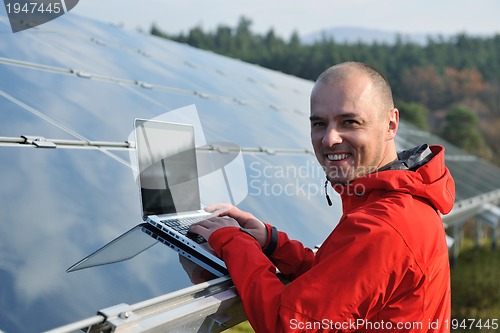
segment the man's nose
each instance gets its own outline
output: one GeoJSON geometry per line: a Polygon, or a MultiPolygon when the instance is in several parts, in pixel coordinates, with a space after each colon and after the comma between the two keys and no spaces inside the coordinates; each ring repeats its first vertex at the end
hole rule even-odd
{"type": "Polygon", "coordinates": [[[325,147],[331,147],[337,144],[342,143],[342,137],[338,130],[333,126],[329,126],[326,131],[322,141],[322,145],[325,147]]]}

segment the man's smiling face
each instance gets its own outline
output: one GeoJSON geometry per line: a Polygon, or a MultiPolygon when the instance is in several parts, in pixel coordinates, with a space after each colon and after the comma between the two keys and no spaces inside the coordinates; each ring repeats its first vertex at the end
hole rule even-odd
{"type": "Polygon", "coordinates": [[[364,75],[354,75],[338,80],[328,80],[316,83],[311,96],[311,140],[318,161],[324,168],[328,179],[334,184],[344,184],[372,172],[395,159],[388,148],[388,141],[394,138],[398,119],[397,109],[389,110],[381,110],[383,103],[380,102],[371,79],[364,75]]]}

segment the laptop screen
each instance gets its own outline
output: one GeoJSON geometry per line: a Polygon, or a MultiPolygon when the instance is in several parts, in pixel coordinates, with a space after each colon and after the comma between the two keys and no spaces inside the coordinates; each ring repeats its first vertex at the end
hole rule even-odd
{"type": "Polygon", "coordinates": [[[186,212],[199,210],[201,206],[200,200],[193,126],[138,119],[135,122],[136,144],[139,172],[143,216],[186,212]]]}

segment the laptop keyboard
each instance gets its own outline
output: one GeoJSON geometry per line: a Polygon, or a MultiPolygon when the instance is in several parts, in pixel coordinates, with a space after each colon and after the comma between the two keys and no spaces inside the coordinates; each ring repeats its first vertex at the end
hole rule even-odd
{"type": "Polygon", "coordinates": [[[195,223],[203,220],[207,218],[198,216],[196,217],[188,217],[184,218],[174,219],[163,220],[162,222],[166,225],[183,235],[191,239],[199,244],[206,242],[206,241],[203,237],[199,235],[194,233],[188,232],[189,227],[194,223],[195,223]]]}

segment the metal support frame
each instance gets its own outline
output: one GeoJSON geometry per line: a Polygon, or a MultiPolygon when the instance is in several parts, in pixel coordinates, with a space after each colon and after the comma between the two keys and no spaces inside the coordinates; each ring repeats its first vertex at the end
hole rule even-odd
{"type": "MultiPolygon", "coordinates": [[[[126,150],[135,149],[135,142],[124,141],[122,142],[95,141],[85,140],[51,139],[40,136],[22,135],[18,137],[0,137],[0,146],[10,146],[40,148],[61,148],[78,149],[82,148],[91,149],[122,150],[126,150]]],[[[212,144],[202,146],[195,148],[200,151],[209,151],[221,153],[237,153],[241,152],[251,154],[284,155],[309,155],[313,157],[314,153],[311,149],[305,148],[289,149],[283,148],[261,147],[240,147],[236,145],[212,144]]]]}
{"type": "MultiPolygon", "coordinates": [[[[490,192],[455,203],[453,210],[447,215],[443,217],[443,221],[449,230],[451,228],[451,237],[453,240],[452,246],[450,248],[450,261],[451,265],[457,264],[463,231],[463,226],[470,218],[475,217],[483,218],[488,215],[493,220],[496,213],[500,214],[500,208],[492,204],[500,200],[500,190],[496,190],[491,192],[490,192]]],[[[495,230],[493,233],[494,240],[492,246],[496,248],[496,228],[492,228],[495,230]]]]}
{"type": "Polygon", "coordinates": [[[491,236],[490,234],[492,250],[497,250],[498,244],[497,246],[498,240],[498,231],[500,224],[500,207],[489,203],[483,205],[484,210],[480,216],[481,220],[486,224],[491,227],[491,236]]]}
{"type": "Polygon", "coordinates": [[[184,333],[195,332],[204,332],[211,333],[220,332],[245,320],[246,318],[240,299],[229,277],[225,276],[220,278],[196,285],[149,300],[132,305],[124,304],[119,304],[99,311],[97,316],[81,322],[82,324],[91,321],[91,326],[85,326],[75,327],[75,323],[47,332],[48,333],[56,333],[73,332],[76,328],[89,333],[122,332],[146,332],[150,333],[157,332],[180,332],[184,333]],[[95,318],[102,320],[95,322],[95,318]]]}

